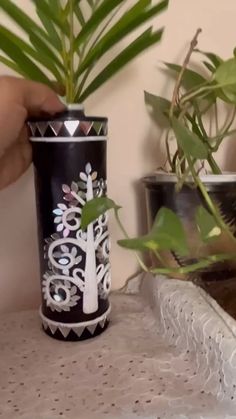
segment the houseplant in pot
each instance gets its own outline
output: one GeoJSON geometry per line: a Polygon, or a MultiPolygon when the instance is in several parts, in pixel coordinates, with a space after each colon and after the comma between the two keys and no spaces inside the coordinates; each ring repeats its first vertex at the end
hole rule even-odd
{"type": "Polygon", "coordinates": [[[150,46],[159,42],[162,34],[162,30],[144,29],[118,53],[117,45],[146,22],[163,11],[169,3],[165,0],[154,4],[148,0],[141,0],[134,2],[129,6],[125,0],[77,0],[59,1],[37,0],[33,1],[40,23],[32,19],[11,0],[3,0],[0,4],[0,10],[9,16],[27,36],[27,40],[17,36],[4,25],[0,25],[0,48],[3,53],[0,57],[0,61],[24,77],[47,84],[53,88],[56,84],[66,95],[67,111],[53,117],[46,115],[28,122],[33,148],[33,157],[35,172],[39,233],[39,244],[41,261],[42,299],[41,317],[45,331],[50,335],[59,339],[72,340],[84,339],[101,333],[108,324],[110,309],[108,298],[110,287],[109,256],[109,243],[106,216],[101,216],[83,232],[80,227],[81,210],[84,204],[95,196],[103,196],[106,192],[106,149],[107,119],[102,117],[87,117],[84,113],[82,104],[90,95],[134,58],[150,46]],[[112,56],[109,61],[106,55],[109,51],[112,56]]]}
{"type": "MultiPolygon", "coordinates": [[[[186,259],[179,257],[177,253],[173,253],[168,261],[177,266],[183,266],[199,259],[199,257],[221,251],[226,251],[232,254],[235,250],[235,241],[234,237],[235,227],[236,178],[235,174],[224,174],[216,161],[215,154],[224,140],[234,133],[233,126],[236,114],[235,101],[233,94],[235,83],[232,78],[233,66],[236,62],[234,57],[224,62],[220,57],[212,53],[204,53],[196,49],[198,31],[192,42],[188,53],[182,66],[171,63],[166,64],[167,71],[177,76],[171,100],[145,92],[145,101],[149,108],[151,114],[160,124],[160,117],[164,118],[164,134],[167,160],[167,164],[164,171],[148,176],[144,179],[148,207],[149,219],[152,223],[157,212],[163,205],[177,213],[184,225],[191,257],[186,259]],[[214,225],[210,220],[205,210],[209,211],[214,217],[218,227],[214,230],[209,238],[203,237],[203,242],[199,243],[199,233],[214,225]],[[202,63],[197,61],[198,67],[194,70],[188,68],[191,55],[205,56],[202,63]],[[199,226],[199,222],[204,221],[205,216],[205,226],[199,226]],[[204,209],[199,207],[203,205],[204,209]]],[[[200,275],[203,280],[218,279],[226,279],[235,275],[235,262],[233,259],[224,263],[215,264],[200,275]]],[[[199,277],[199,271],[192,276],[199,277]]]]}
{"type": "MultiPolygon", "coordinates": [[[[224,139],[235,133],[233,128],[236,112],[235,104],[236,80],[236,60],[234,56],[225,61],[215,54],[202,52],[196,49],[199,29],[192,41],[182,67],[176,64],[166,64],[167,71],[176,77],[173,93],[171,100],[145,92],[145,100],[153,118],[159,123],[164,123],[167,164],[162,171],[146,177],[144,181],[146,189],[150,232],[144,236],[130,239],[122,226],[126,239],[118,242],[124,247],[143,252],[150,250],[152,254],[152,267],[147,267],[141,262],[143,268],[154,273],[162,273],[187,279],[201,279],[205,284],[213,280],[231,278],[235,276],[235,260],[236,240],[235,236],[236,206],[236,176],[232,174],[223,174],[215,159],[215,154],[224,139]],[[200,62],[201,66],[197,71],[189,68],[190,59],[193,53],[202,58],[200,62]]],[[[119,206],[109,199],[105,198],[92,201],[86,205],[82,214],[83,226],[97,214],[101,213],[106,209],[113,208],[119,224],[119,206]]]]}

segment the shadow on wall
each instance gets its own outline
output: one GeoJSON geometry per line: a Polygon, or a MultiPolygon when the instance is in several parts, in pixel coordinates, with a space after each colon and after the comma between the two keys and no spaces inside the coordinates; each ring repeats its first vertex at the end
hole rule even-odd
{"type": "Polygon", "coordinates": [[[24,175],[17,182],[0,192],[0,229],[1,233],[0,238],[0,312],[7,312],[34,308],[38,307],[40,298],[38,257],[37,246],[37,234],[36,230],[37,226],[36,220],[34,190],[33,183],[32,168],[24,175]]]}
{"type": "Polygon", "coordinates": [[[161,133],[155,127],[151,127],[149,131],[144,139],[143,144],[141,151],[143,159],[147,162],[146,166],[151,168],[132,184],[135,192],[136,207],[137,215],[137,234],[139,235],[146,234],[148,229],[147,223],[146,210],[145,189],[144,185],[142,181],[142,177],[147,175],[157,170],[161,170],[164,166],[166,162],[165,154],[162,148],[161,133]]]}
{"type": "Polygon", "coordinates": [[[225,171],[232,172],[236,172],[236,136],[231,138],[227,141],[227,143],[225,153],[224,163],[223,166],[225,171]]]}

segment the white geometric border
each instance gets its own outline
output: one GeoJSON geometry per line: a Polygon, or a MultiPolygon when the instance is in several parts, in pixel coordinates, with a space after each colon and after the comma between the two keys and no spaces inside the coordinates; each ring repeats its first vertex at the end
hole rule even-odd
{"type": "Polygon", "coordinates": [[[84,330],[86,329],[91,333],[89,334],[93,335],[98,325],[98,323],[103,330],[107,320],[109,320],[109,316],[111,311],[111,305],[110,305],[107,311],[101,316],[92,320],[86,322],[72,323],[66,323],[58,322],[48,319],[47,317],[43,315],[41,306],[39,312],[42,322],[45,331],[48,327],[53,335],[58,329],[66,339],[67,335],[71,332],[69,331],[72,331],[80,338],[84,330]]]}

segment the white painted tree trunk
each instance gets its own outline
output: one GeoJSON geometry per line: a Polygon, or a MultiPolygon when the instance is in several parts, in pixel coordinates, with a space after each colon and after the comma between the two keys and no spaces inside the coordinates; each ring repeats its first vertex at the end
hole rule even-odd
{"type": "MultiPolygon", "coordinates": [[[[98,309],[98,291],[96,269],[96,263],[95,242],[94,237],[93,224],[91,223],[87,229],[87,241],[86,252],[84,284],[83,303],[83,312],[86,314],[95,313],[98,309]]],[[[92,179],[90,175],[88,175],[87,184],[87,193],[86,197],[87,201],[91,200],[93,197],[93,190],[92,179]]]]}

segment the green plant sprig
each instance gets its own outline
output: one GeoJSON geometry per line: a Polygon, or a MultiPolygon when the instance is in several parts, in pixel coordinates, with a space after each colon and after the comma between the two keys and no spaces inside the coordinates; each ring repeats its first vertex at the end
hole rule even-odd
{"type": "MultiPolygon", "coordinates": [[[[122,208],[109,198],[105,197],[101,197],[92,199],[86,203],[82,210],[81,219],[81,228],[84,230],[100,216],[108,211],[113,210],[118,225],[125,239],[118,241],[118,244],[123,247],[134,251],[140,267],[143,271],[158,274],[170,275],[171,274],[189,274],[201,269],[206,269],[215,263],[230,260],[236,260],[236,254],[221,253],[200,258],[198,262],[187,265],[174,268],[166,266],[165,262],[162,256],[163,251],[169,250],[183,256],[187,256],[188,252],[187,241],[183,226],[178,217],[174,212],[166,208],[161,208],[155,218],[152,229],[147,235],[141,237],[130,239],[128,234],[119,216],[119,210],[122,208]],[[154,255],[162,267],[147,267],[136,252],[149,252],[154,255]]],[[[199,221],[199,231],[204,242],[214,239],[214,235],[212,233],[217,225],[214,219],[203,207],[199,207],[200,214],[199,221]],[[210,229],[206,231],[205,224],[210,225],[210,229]]],[[[217,231],[216,237],[220,235],[220,230],[217,231]]]]}
{"type": "MultiPolygon", "coordinates": [[[[196,209],[195,221],[200,240],[201,246],[219,238],[224,231],[232,242],[236,244],[236,238],[222,218],[217,206],[215,205],[201,179],[201,171],[207,161],[212,174],[221,174],[221,170],[216,161],[214,155],[223,140],[236,132],[232,127],[236,116],[236,57],[225,62],[213,53],[202,53],[209,61],[204,61],[203,65],[210,73],[209,79],[205,78],[201,74],[189,69],[188,65],[192,54],[200,51],[196,49],[197,40],[200,30],[198,30],[192,42],[182,67],[175,64],[166,63],[167,68],[177,76],[173,94],[171,102],[165,98],[145,92],[145,100],[152,112],[151,114],[155,121],[166,128],[165,140],[168,162],[171,170],[177,177],[176,189],[180,190],[185,183],[198,189],[206,206],[201,206],[196,209]],[[230,111],[221,127],[218,118],[218,108],[219,102],[226,104],[230,111]],[[215,134],[208,131],[204,118],[214,109],[215,134]],[[176,148],[172,157],[169,143],[170,137],[174,137],[176,141],[176,148]]],[[[236,255],[223,253],[202,257],[195,263],[175,268],[166,265],[162,257],[162,251],[169,251],[184,257],[190,255],[183,226],[178,216],[163,206],[157,215],[150,232],[142,237],[129,238],[119,218],[117,220],[125,239],[117,241],[122,247],[140,252],[151,252],[161,266],[148,268],[150,272],[164,274],[189,274],[204,269],[208,269],[212,264],[228,260],[236,260],[236,255]]],[[[82,217],[85,226],[94,220],[98,214],[97,207],[102,202],[103,211],[114,208],[115,202],[103,197],[103,201],[93,200],[83,208],[82,217]],[[92,207],[95,218],[89,216],[92,207]]],[[[114,213],[118,214],[118,206],[114,213]]]]}
{"type": "Polygon", "coordinates": [[[37,23],[31,18],[17,5],[11,0],[0,0],[0,11],[8,15],[25,33],[28,39],[24,41],[21,36],[16,35],[2,24],[0,28],[0,50],[4,53],[0,57],[0,61],[24,77],[47,84],[52,87],[59,84],[60,90],[65,91],[67,103],[78,103],[84,101],[99,88],[130,62],[147,49],[161,40],[163,29],[155,31],[152,26],[146,30],[142,26],[165,10],[168,6],[168,0],[137,0],[134,5],[129,6],[125,0],[37,0],[32,0],[41,23],[37,23]],[[138,34],[134,41],[129,43],[125,40],[138,29],[138,34]],[[100,61],[99,72],[95,69],[100,61]],[[111,58],[107,60],[108,54],[111,58]]]}

